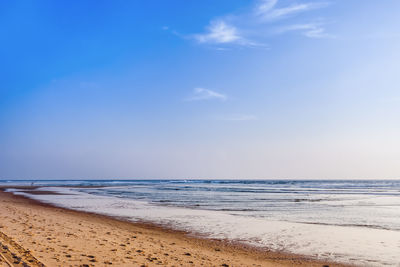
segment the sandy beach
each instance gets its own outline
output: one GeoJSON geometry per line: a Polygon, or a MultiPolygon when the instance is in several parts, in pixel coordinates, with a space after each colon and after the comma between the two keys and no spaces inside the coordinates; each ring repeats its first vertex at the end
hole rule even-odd
{"type": "Polygon", "coordinates": [[[0,212],[1,216],[0,227],[1,259],[0,266],[104,266],[108,265],[119,266],[265,266],[343,266],[341,265],[312,260],[301,256],[256,249],[223,241],[203,239],[187,233],[162,228],[148,224],[132,223],[105,216],[63,209],[34,201],[21,196],[16,196],[10,193],[0,192],[0,212]]]}

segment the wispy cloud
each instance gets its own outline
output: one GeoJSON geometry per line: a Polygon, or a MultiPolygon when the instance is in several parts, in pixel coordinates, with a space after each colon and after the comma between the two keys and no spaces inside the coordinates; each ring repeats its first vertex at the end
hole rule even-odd
{"type": "Polygon", "coordinates": [[[209,89],[198,87],[193,90],[193,92],[192,96],[186,99],[186,101],[193,101],[206,100],[210,100],[214,99],[224,101],[228,98],[227,97],[225,94],[219,93],[215,91],[209,89]]]}
{"type": "Polygon", "coordinates": [[[326,33],[325,29],[320,24],[316,23],[310,23],[306,24],[297,24],[291,25],[284,27],[279,30],[282,33],[292,31],[297,31],[301,32],[304,36],[311,38],[334,38],[335,36],[331,34],[326,33]]]}
{"type": "Polygon", "coordinates": [[[314,38],[322,38],[333,37],[327,33],[321,22],[317,24],[308,22],[301,24],[297,24],[286,26],[281,24],[288,24],[287,21],[293,21],[288,19],[293,17],[312,10],[323,8],[329,6],[329,2],[308,2],[286,5],[281,5],[278,0],[259,0],[253,6],[250,11],[238,14],[228,14],[211,20],[205,28],[205,32],[195,34],[185,35],[185,37],[194,40],[200,44],[218,45],[220,49],[221,46],[234,45],[244,47],[269,47],[265,44],[274,34],[281,34],[296,31],[301,31],[305,37],[314,38]],[[275,21],[282,21],[279,26],[275,21]]]}
{"type": "MultiPolygon", "coordinates": [[[[210,22],[210,23],[206,28],[205,32],[200,34],[195,34],[191,36],[199,43],[218,44],[218,45],[225,44],[234,44],[242,46],[253,47],[260,46],[258,47],[265,46],[245,38],[238,28],[229,23],[223,19],[219,19],[210,22]]],[[[217,49],[220,50],[224,48],[218,47],[217,49]]]]}
{"type": "Polygon", "coordinates": [[[259,1],[261,2],[257,5],[256,6],[255,11],[256,15],[262,15],[266,14],[272,10],[276,5],[278,2],[278,0],[262,0],[264,1],[259,1]]]}
{"type": "Polygon", "coordinates": [[[237,30],[235,27],[228,24],[225,21],[221,20],[215,20],[217,21],[212,21],[208,27],[206,33],[200,34],[195,34],[194,37],[198,42],[203,43],[226,43],[237,42],[241,40],[242,39],[239,35],[237,30]]]}
{"type": "Polygon", "coordinates": [[[279,8],[275,8],[276,4],[277,4],[277,0],[265,0],[260,3],[256,8],[256,15],[260,17],[264,20],[273,20],[285,18],[295,15],[299,13],[308,11],[321,8],[328,6],[327,2],[304,3],[298,4],[294,4],[284,7],[279,8]]]}

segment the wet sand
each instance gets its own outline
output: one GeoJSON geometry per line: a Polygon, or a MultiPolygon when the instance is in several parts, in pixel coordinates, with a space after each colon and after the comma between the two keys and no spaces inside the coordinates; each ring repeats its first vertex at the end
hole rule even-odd
{"type": "Polygon", "coordinates": [[[127,222],[106,216],[64,209],[45,204],[23,197],[0,191],[0,266],[137,266],[286,266],[345,266],[309,259],[302,256],[257,249],[226,241],[203,239],[184,232],[175,231],[148,224],[127,222]]]}

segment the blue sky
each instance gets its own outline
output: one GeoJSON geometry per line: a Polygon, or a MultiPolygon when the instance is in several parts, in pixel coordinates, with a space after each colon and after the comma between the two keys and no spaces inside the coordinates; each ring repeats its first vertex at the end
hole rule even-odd
{"type": "Polygon", "coordinates": [[[0,8],[1,73],[0,78],[0,178],[86,179],[97,178],[375,178],[400,178],[400,107],[400,2],[396,0],[305,0],[291,1],[287,0],[117,1],[87,1],[1,1],[0,8]]]}

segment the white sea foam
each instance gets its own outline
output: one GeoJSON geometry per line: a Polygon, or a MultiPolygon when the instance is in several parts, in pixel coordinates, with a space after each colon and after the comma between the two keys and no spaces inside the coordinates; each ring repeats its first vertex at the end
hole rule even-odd
{"type": "MultiPolygon", "coordinates": [[[[54,187],[44,189],[59,192],[66,195],[28,195],[32,198],[41,201],[72,209],[91,212],[125,218],[132,221],[146,221],[182,230],[198,233],[211,238],[216,238],[236,240],[247,244],[306,255],[317,258],[365,266],[400,266],[400,231],[395,230],[377,229],[364,227],[325,225],[272,220],[267,218],[259,218],[251,216],[233,215],[229,212],[154,205],[144,201],[112,196],[102,196],[79,192],[75,189],[54,187]]],[[[383,202],[392,203],[393,199],[384,199],[383,202]]],[[[28,194],[20,192],[14,192],[18,194],[28,194]]]]}

